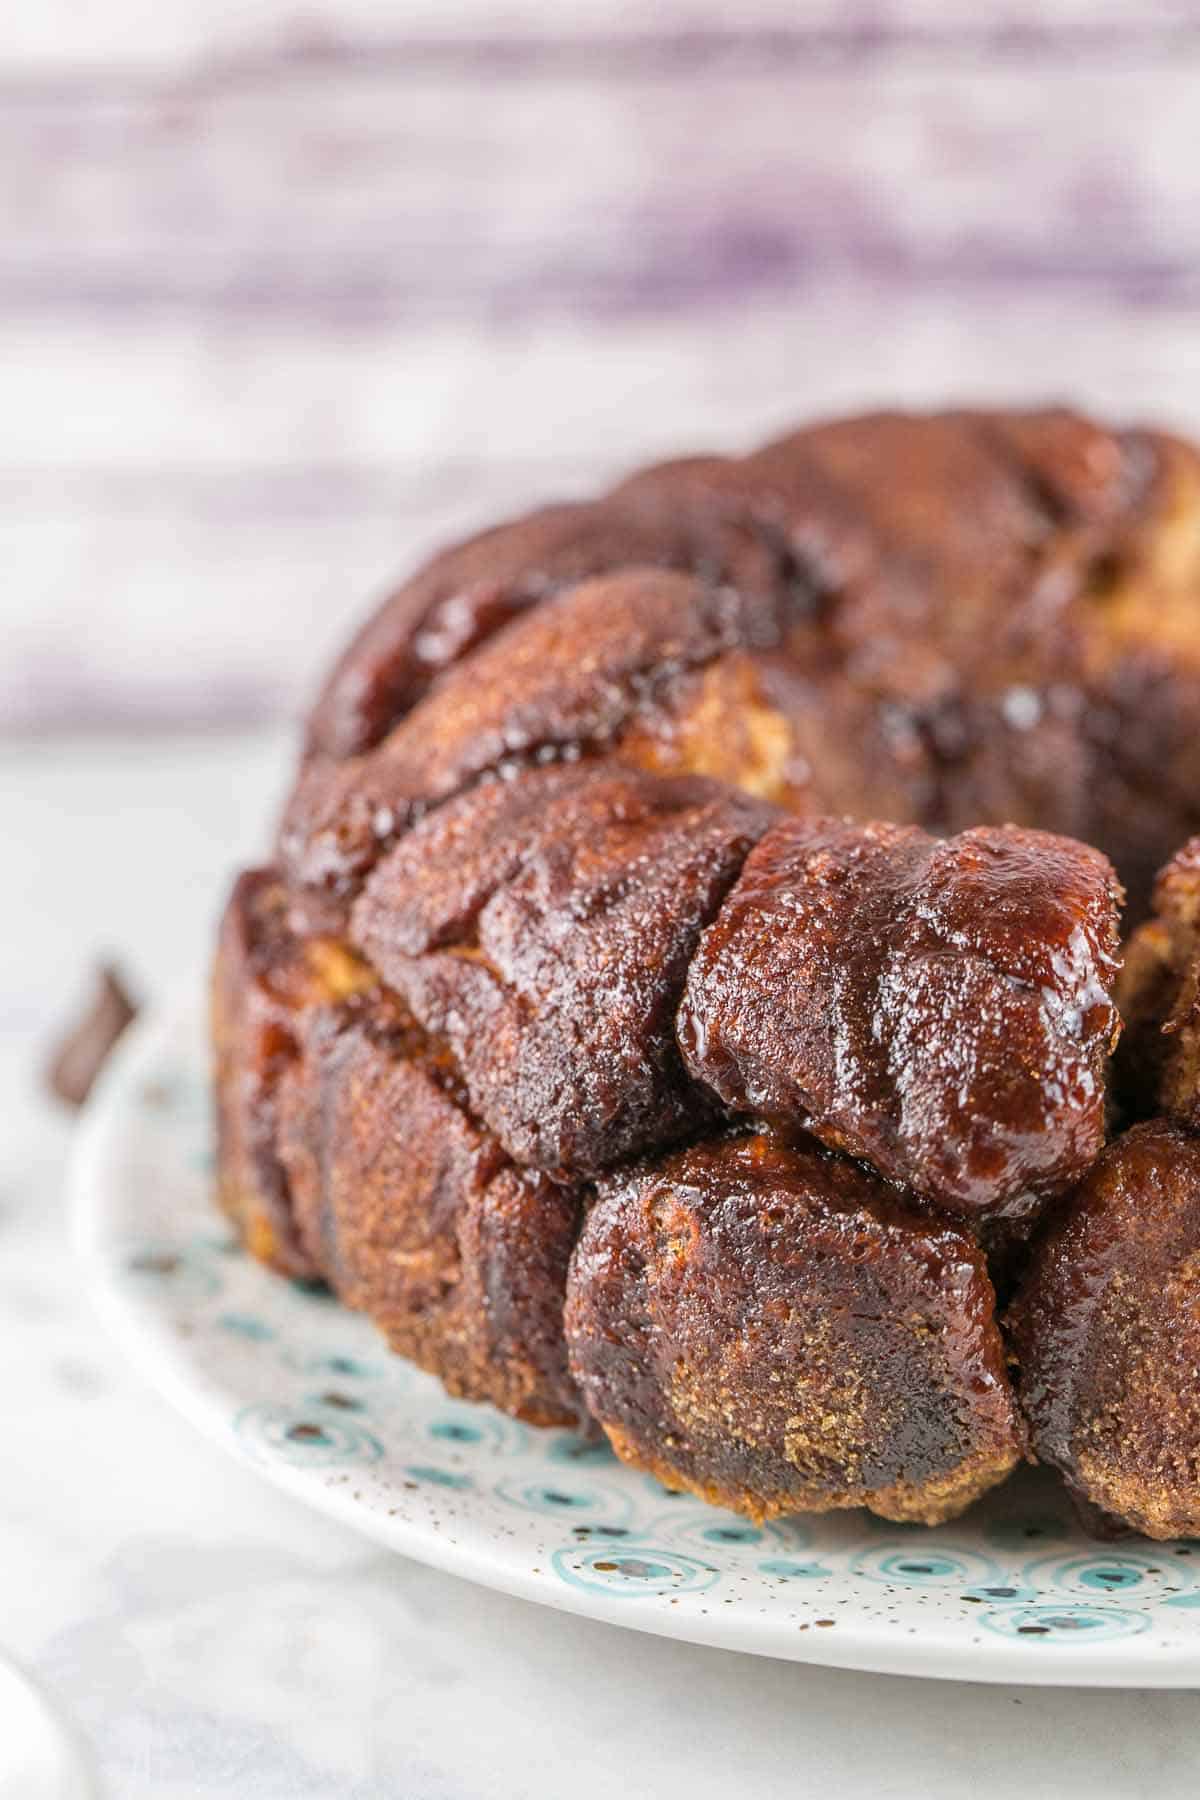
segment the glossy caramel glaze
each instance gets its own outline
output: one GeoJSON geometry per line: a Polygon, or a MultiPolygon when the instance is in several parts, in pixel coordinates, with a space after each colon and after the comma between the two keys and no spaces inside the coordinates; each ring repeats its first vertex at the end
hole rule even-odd
{"type": "MultiPolygon", "coordinates": [[[[1146,914],[1154,871],[1200,823],[1200,458],[1179,440],[1054,412],[881,414],[809,427],[743,458],[693,457],[643,470],[597,501],[547,508],[435,557],[360,631],[320,695],[270,871],[238,883],[222,931],[213,991],[223,1205],[253,1252],[291,1274],[321,1273],[448,1386],[540,1420],[575,1416],[560,1319],[567,1261],[591,1178],[601,1187],[575,1267],[575,1349],[587,1396],[623,1453],[662,1470],[691,1458],[693,1485],[755,1512],[865,1500],[896,1517],[943,1517],[1006,1469],[1019,1450],[981,1255],[1006,1291],[1019,1280],[1035,1215],[1055,1210],[1102,1144],[1114,950],[1115,864],[1135,922],[1146,914]],[[705,1378],[673,1383],[664,1362],[640,1390],[627,1351],[641,1320],[658,1356],[685,1340],[705,1378]],[[668,1168],[688,1234],[673,1248],[638,1210],[668,1168]],[[730,1112],[783,1125],[795,1144],[720,1140],[730,1112]],[[790,1382],[798,1397],[795,1430],[771,1408],[790,1382]],[[769,1392],[745,1344],[771,1346],[769,1392]],[[850,1316],[869,1274],[878,1315],[850,1316]],[[879,1171],[814,1148],[806,1129],[879,1171]],[[754,1213],[765,1186],[790,1197],[754,1213]]],[[[1126,958],[1123,1104],[1187,1117],[1200,1089],[1192,877],[1183,858],[1126,958]]],[[[1106,1505],[1137,1519],[1152,1511],[1110,1486],[1106,1505]]]]}
{"type": "Polygon", "coordinates": [[[1200,615],[1200,463],[1191,447],[1157,432],[1113,431],[1063,411],[1016,413],[876,414],[805,429],[740,460],[700,456],[641,472],[601,501],[535,513],[437,557],[379,611],[341,660],[316,707],[304,773],[287,811],[280,844],[289,876],[324,891],[351,889],[409,819],[501,762],[611,752],[628,736],[634,757],[664,772],[706,772],[810,811],[918,822],[937,832],[1006,821],[1072,834],[1094,844],[1114,861],[1138,918],[1145,911],[1155,870],[1200,824],[1200,615]],[[682,630],[678,579],[663,570],[689,574],[709,595],[682,630]],[[744,730],[748,692],[761,715],[734,767],[724,740],[744,730]]]}
{"type": "Polygon", "coordinates": [[[500,1405],[535,1423],[574,1423],[581,1413],[567,1369],[561,1319],[567,1262],[578,1224],[578,1194],[512,1166],[498,1142],[468,1114],[465,1088],[448,1047],[430,1035],[350,948],[325,938],[298,935],[285,891],[271,870],[241,876],[224,918],[214,990],[220,1192],[223,1206],[251,1252],[287,1275],[327,1281],[346,1303],[368,1313],[397,1349],[440,1377],[451,1391],[500,1405]]]}
{"type": "Polygon", "coordinates": [[[465,657],[510,622],[557,593],[615,569],[640,566],[691,570],[744,590],[769,588],[773,575],[772,558],[757,536],[736,520],[707,509],[684,510],[650,496],[556,505],[490,529],[437,557],[389,597],[356,635],[330,674],[312,714],[307,740],[310,754],[339,759],[368,751],[421,699],[441,673],[465,657]]]}
{"type": "Polygon", "coordinates": [[[782,1513],[864,1505],[885,1517],[931,1523],[954,1515],[1009,1472],[1024,1450],[983,1255],[963,1233],[917,1214],[871,1174],[813,1144],[784,1147],[761,1136],[706,1143],[601,1183],[571,1265],[566,1314],[571,1365],[589,1406],[622,1458],[652,1471],[661,1481],[764,1518],[782,1513]]]}
{"type": "Polygon", "coordinates": [[[637,568],[581,584],[529,610],[444,675],[422,704],[400,721],[374,754],[331,765],[319,759],[308,766],[285,816],[280,843],[283,866],[299,883],[351,892],[384,850],[425,812],[490,773],[599,754],[614,747],[629,719],[651,713],[680,677],[744,642],[776,636],[773,610],[730,589],[709,587],[684,574],[637,568]]]}
{"type": "Polygon", "coordinates": [[[1079,1500],[1094,1513],[1157,1538],[1200,1535],[1200,1251],[1200,1140],[1169,1121],[1153,1120],[1134,1127],[1112,1143],[1041,1238],[1008,1320],[1021,1400],[1037,1456],[1060,1471],[1079,1500]]]}
{"type": "Polygon", "coordinates": [[[462,1071],[473,1108],[516,1161],[566,1176],[590,1175],[620,1159],[695,1132],[715,1117],[712,1095],[689,1079],[679,1058],[673,1021],[691,956],[753,845],[776,817],[771,808],[731,789],[697,778],[668,780],[603,763],[535,770],[476,788],[417,825],[375,870],[353,914],[353,942],[426,1026],[447,1040],[462,1071]]]}
{"type": "Polygon", "coordinates": [[[980,828],[940,842],[914,827],[789,818],[774,827],[757,846],[692,963],[677,1025],[689,1070],[738,1111],[813,1133],[947,1210],[971,1217],[1023,1214],[1078,1180],[1104,1142],[1107,1059],[1119,1024],[1110,993],[1115,975],[1119,892],[1111,867],[1099,853],[1073,841],[1017,828],[980,828]]]}
{"type": "Polygon", "coordinates": [[[1193,1128],[1200,1128],[1200,837],[1183,846],[1160,873],[1154,891],[1153,916],[1136,931],[1127,946],[1116,995],[1127,1028],[1116,1067],[1118,1095],[1125,1109],[1132,1117],[1143,1117],[1160,1111],[1193,1128]]]}

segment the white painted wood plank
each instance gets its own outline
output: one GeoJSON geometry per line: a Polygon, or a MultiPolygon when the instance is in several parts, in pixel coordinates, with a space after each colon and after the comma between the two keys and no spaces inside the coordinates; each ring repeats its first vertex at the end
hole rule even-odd
{"type": "Polygon", "coordinates": [[[1036,291],[1001,295],[846,284],[811,288],[788,301],[653,319],[548,322],[528,331],[468,323],[423,335],[396,328],[312,334],[262,316],[227,322],[209,335],[178,318],[125,324],[76,320],[52,335],[34,322],[5,332],[0,454],[4,492],[20,501],[25,470],[43,471],[53,482],[80,470],[96,480],[94,503],[107,507],[126,473],[137,478],[148,503],[173,491],[175,471],[219,474],[257,511],[254,472],[295,469],[299,492],[311,469],[332,471],[329,511],[345,504],[336,480],[413,478],[452,490],[470,468],[563,469],[569,474],[719,437],[733,449],[794,416],[865,402],[876,392],[931,402],[963,392],[1078,393],[1124,411],[1159,413],[1196,425],[1200,356],[1193,310],[1036,291]]]}
{"type": "Polygon", "coordinates": [[[10,66],[49,69],[90,63],[103,68],[166,65],[241,55],[273,44],[309,54],[352,45],[591,44],[707,37],[752,39],[755,33],[772,32],[866,51],[914,37],[943,42],[996,41],[1013,48],[1070,35],[1080,42],[1136,44],[1188,32],[1197,22],[1190,0],[743,0],[734,13],[714,0],[569,0],[551,9],[536,0],[407,0],[392,6],[377,0],[150,0],[106,0],[104,5],[81,6],[78,0],[40,0],[5,19],[0,58],[10,66]]]}
{"type": "Polygon", "coordinates": [[[578,76],[481,84],[476,76],[411,77],[369,65],[320,73],[291,65],[239,80],[102,97],[73,90],[0,108],[0,319],[15,312],[134,315],[158,308],[195,309],[198,321],[257,311],[319,324],[434,323],[479,312],[524,323],[551,313],[627,314],[790,292],[797,283],[854,270],[873,279],[1016,283],[1038,279],[1194,293],[1200,271],[1200,132],[1196,103],[1200,56],[1169,69],[1049,67],[1035,79],[1000,68],[952,75],[937,67],[907,66],[870,80],[838,69],[800,77],[730,68],[696,83],[643,74],[614,84],[578,76]]]}
{"type": "Polygon", "coordinates": [[[1200,182],[1195,97],[1200,61],[1200,6],[1128,0],[847,0],[756,0],[735,18],[708,0],[545,10],[523,0],[420,0],[405,6],[122,0],[92,10],[49,1],[0,28],[0,730],[71,719],[219,720],[291,711],[370,596],[440,538],[656,455],[706,442],[736,447],[812,413],[868,403],[1056,395],[1200,429],[1200,182]]]}
{"type": "Polygon", "coordinates": [[[331,336],[312,346],[260,319],[183,353],[182,327],[77,330],[41,368],[22,360],[17,409],[0,408],[1,725],[13,730],[84,720],[200,722],[260,718],[296,709],[334,648],[376,593],[441,539],[508,511],[599,482],[640,458],[708,444],[738,447],[806,416],[868,404],[1067,397],[1118,417],[1150,417],[1200,432],[1200,367],[1193,314],[1020,294],[1009,300],[845,288],[815,292],[794,307],[752,307],[742,314],[523,333],[447,332],[432,355],[399,331],[331,336]]]}

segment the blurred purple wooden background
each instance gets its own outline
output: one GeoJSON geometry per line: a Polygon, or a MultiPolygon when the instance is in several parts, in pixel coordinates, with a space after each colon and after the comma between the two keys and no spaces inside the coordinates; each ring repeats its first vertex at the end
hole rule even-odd
{"type": "Polygon", "coordinates": [[[104,0],[40,0],[0,26],[0,729],[245,720],[294,710],[334,642],[391,576],[444,536],[545,496],[576,491],[639,457],[705,441],[734,446],[808,413],[878,401],[1055,395],[1200,429],[1200,5],[1154,0],[802,0],[644,0],[642,5],[482,0],[104,0]]]}

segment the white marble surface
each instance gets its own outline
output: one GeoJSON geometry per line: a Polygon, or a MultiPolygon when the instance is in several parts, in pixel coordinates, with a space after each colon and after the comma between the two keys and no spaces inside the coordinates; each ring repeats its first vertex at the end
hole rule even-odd
{"type": "MultiPolygon", "coordinates": [[[[1200,1707],[1194,1695],[977,1688],[848,1675],[751,1660],[626,1634],[481,1591],[386,1554],[287,1501],[193,1435],[118,1357],[91,1316],[66,1249],[62,1178],[71,1125],[37,1095],[30,1059],[66,1012],[96,951],[113,950],[150,992],[161,992],[203,954],[212,911],[231,860],[258,842],[285,756],[279,738],[76,740],[0,750],[0,813],[5,823],[4,881],[0,884],[0,1360],[5,1371],[0,1499],[0,1644],[31,1666],[92,1746],[109,1800],[325,1800],[494,1800],[739,1795],[990,1796],[1190,1797],[1200,1762],[1200,1707]]],[[[7,1733],[0,1715],[0,1800],[24,1800],[4,1770],[7,1733]]]]}

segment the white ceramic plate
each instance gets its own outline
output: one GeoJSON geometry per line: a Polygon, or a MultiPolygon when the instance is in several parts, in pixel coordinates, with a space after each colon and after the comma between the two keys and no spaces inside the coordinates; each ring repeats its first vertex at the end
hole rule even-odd
{"type": "Polygon", "coordinates": [[[97,1301],[131,1356],[200,1429],[283,1488],[398,1551],[501,1590],[617,1624],[743,1651],[855,1668],[964,1679],[1130,1686],[1200,1685],[1200,1543],[1100,1545],[1081,1534],[1060,1491],[1031,1472],[989,1497],[965,1518],[937,1530],[898,1527],[857,1512],[761,1527],[666,1489],[567,1432],[532,1430],[489,1409],[448,1399],[437,1383],[388,1353],[370,1324],[323,1295],[272,1276],[243,1255],[213,1205],[206,1055],[199,1008],[183,1007],[132,1032],[104,1076],[82,1127],[74,1176],[77,1235],[97,1301]]]}

